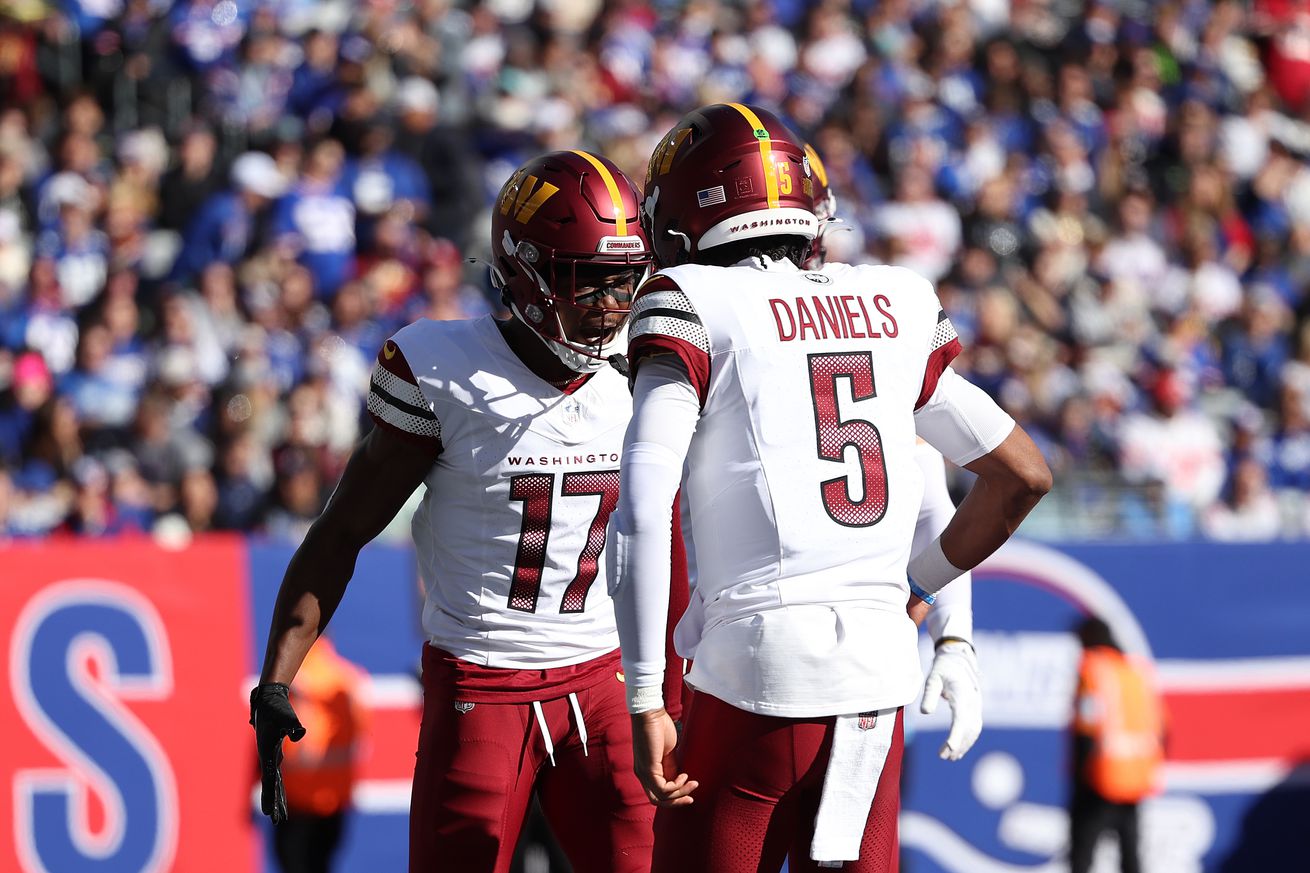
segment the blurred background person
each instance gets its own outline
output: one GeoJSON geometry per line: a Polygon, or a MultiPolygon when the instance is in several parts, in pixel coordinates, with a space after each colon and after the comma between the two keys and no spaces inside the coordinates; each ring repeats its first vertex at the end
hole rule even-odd
{"type": "Polygon", "coordinates": [[[1139,804],[1162,789],[1164,753],[1163,704],[1156,689],[1150,665],[1122,651],[1104,620],[1091,616],[1080,623],[1076,631],[1083,649],[1073,723],[1072,796],[1070,807],[1070,873],[1089,873],[1099,838],[1108,830],[1118,837],[1122,873],[1140,873],[1139,804]]]}
{"type": "MultiPolygon", "coordinates": [[[[16,477],[46,370],[53,394],[74,400],[84,452],[132,451],[149,480],[157,443],[140,441],[135,410],[169,381],[175,438],[210,443],[209,473],[231,501],[234,478],[222,465],[234,411],[246,410],[259,457],[288,441],[286,405],[303,382],[329,376],[333,427],[353,437],[366,422],[358,348],[418,317],[456,319],[504,310],[486,275],[493,196],[511,170],[530,155],[558,147],[596,149],[638,174],[661,131],[690,106],[713,101],[755,102],[780,112],[824,154],[846,231],[830,235],[842,260],[906,263],[930,276],[969,350],[955,366],[1025,424],[1056,474],[1057,491],[1026,524],[1029,536],[1067,539],[1228,537],[1223,515],[1235,489],[1234,414],[1253,404],[1259,437],[1243,456],[1261,467],[1277,512],[1243,528],[1243,538],[1305,537],[1310,513],[1304,448],[1310,383],[1310,144],[1292,39],[1304,18],[1284,3],[1038,4],[974,3],[449,3],[131,3],[21,4],[0,29],[0,445],[16,477]]],[[[243,510],[219,512],[225,528],[261,531],[277,484],[272,474],[241,480],[243,510]]],[[[347,438],[320,441],[313,459],[326,488],[349,450],[347,438]]],[[[41,497],[76,489],[59,471],[41,497]]],[[[952,494],[966,491],[968,474],[952,473],[952,494]]]]}
{"type": "Polygon", "coordinates": [[[291,686],[290,698],[307,733],[300,742],[285,744],[282,771],[289,817],[273,829],[273,845],[282,873],[330,873],[333,858],[341,842],[368,731],[367,709],[363,700],[364,673],[340,655],[327,637],[322,635],[311,648],[291,686]]]}

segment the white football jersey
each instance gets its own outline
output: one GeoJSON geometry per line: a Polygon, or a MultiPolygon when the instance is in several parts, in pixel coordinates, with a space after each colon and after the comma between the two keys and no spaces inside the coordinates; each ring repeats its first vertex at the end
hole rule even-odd
{"type": "Polygon", "coordinates": [[[411,528],[426,589],[422,622],[429,642],[466,661],[493,667],[544,669],[581,663],[617,649],[618,639],[601,556],[608,519],[617,502],[622,438],[632,410],[625,378],[608,366],[567,396],[537,376],[511,351],[492,317],[466,321],[419,321],[404,328],[382,347],[367,406],[379,425],[431,447],[437,455],[411,528]]]}
{"type": "Polygon", "coordinates": [[[819,271],[801,271],[789,262],[756,261],[730,268],[687,265],[665,270],[647,283],[632,310],[631,357],[673,352],[681,359],[702,402],[702,414],[689,448],[682,490],[695,546],[697,589],[676,634],[679,654],[696,660],[687,682],[741,708],[776,715],[834,714],[901,705],[912,699],[920,682],[915,627],[904,611],[909,595],[906,570],[924,486],[916,456],[915,410],[930,399],[940,375],[961,347],[930,283],[911,271],[897,267],[830,264],[819,271]]]}

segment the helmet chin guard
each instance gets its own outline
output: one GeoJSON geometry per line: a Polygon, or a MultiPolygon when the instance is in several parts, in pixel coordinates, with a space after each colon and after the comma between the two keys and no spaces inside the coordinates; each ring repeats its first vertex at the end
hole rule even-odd
{"type": "MultiPolygon", "coordinates": [[[[554,293],[545,279],[525,257],[537,251],[530,243],[520,242],[516,244],[507,231],[501,241],[508,255],[522,273],[535,281],[541,302],[532,302],[521,308],[517,300],[510,298],[509,307],[513,315],[531,330],[566,367],[581,374],[596,372],[608,364],[611,357],[624,351],[626,347],[626,312],[622,326],[609,341],[592,345],[572,340],[568,335],[559,316],[559,307],[566,306],[581,309],[600,308],[583,306],[554,293]]],[[[649,265],[632,264],[634,270],[641,266],[642,272],[634,278],[634,288],[640,286],[649,274],[649,265]]],[[[504,284],[498,272],[493,267],[493,275],[499,283],[504,284]]],[[[616,262],[611,265],[617,270],[625,266],[624,262],[616,262]]]]}
{"type": "MultiPolygon", "coordinates": [[[[579,344],[566,343],[552,338],[541,331],[532,320],[520,312],[517,305],[511,301],[510,310],[518,320],[529,327],[532,331],[560,362],[573,371],[581,375],[597,372],[609,364],[611,357],[622,352],[626,348],[627,334],[627,326],[626,321],[608,342],[589,347],[579,344]]],[[[564,331],[558,321],[558,315],[551,311],[560,334],[564,336],[564,331]]]]}

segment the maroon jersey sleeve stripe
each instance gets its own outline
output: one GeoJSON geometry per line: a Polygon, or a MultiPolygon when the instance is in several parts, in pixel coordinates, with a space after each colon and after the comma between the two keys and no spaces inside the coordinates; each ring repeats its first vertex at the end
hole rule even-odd
{"type": "Polygon", "coordinates": [[[920,393],[915,405],[916,411],[925,405],[935,392],[941,375],[950,364],[962,351],[962,345],[957,338],[952,338],[943,345],[935,349],[929,356],[920,393]]]}
{"type": "Polygon", "coordinates": [[[710,374],[710,357],[705,351],[692,343],[675,337],[659,334],[647,334],[632,340],[629,349],[629,355],[632,378],[635,382],[637,370],[642,360],[655,355],[672,353],[678,357],[686,370],[703,408],[707,398],[710,374]]]}
{"type": "Polygon", "coordinates": [[[417,381],[403,353],[395,342],[389,339],[384,344],[377,357],[377,364],[394,375],[410,383],[417,384],[417,381]]]}
{"type": "Polygon", "coordinates": [[[443,448],[440,438],[416,434],[393,425],[370,410],[369,414],[375,425],[398,437],[414,445],[430,450],[435,454],[439,454],[443,448]]]}
{"type": "Polygon", "coordinates": [[[388,340],[378,354],[367,400],[367,411],[376,424],[403,439],[438,453],[441,449],[441,426],[426,402],[409,365],[395,341],[388,340]]]}

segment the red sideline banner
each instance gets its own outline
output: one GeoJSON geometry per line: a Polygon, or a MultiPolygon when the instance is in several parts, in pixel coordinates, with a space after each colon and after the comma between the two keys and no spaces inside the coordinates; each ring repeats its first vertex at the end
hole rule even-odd
{"type": "Polygon", "coordinates": [[[0,623],[7,639],[6,692],[0,706],[0,756],[5,784],[0,793],[0,868],[25,873],[243,871],[254,869],[257,848],[248,805],[254,774],[253,748],[241,696],[249,638],[249,589],[243,543],[237,538],[210,538],[179,551],[163,550],[147,540],[106,542],[58,540],[8,546],[0,554],[0,623]]]}

